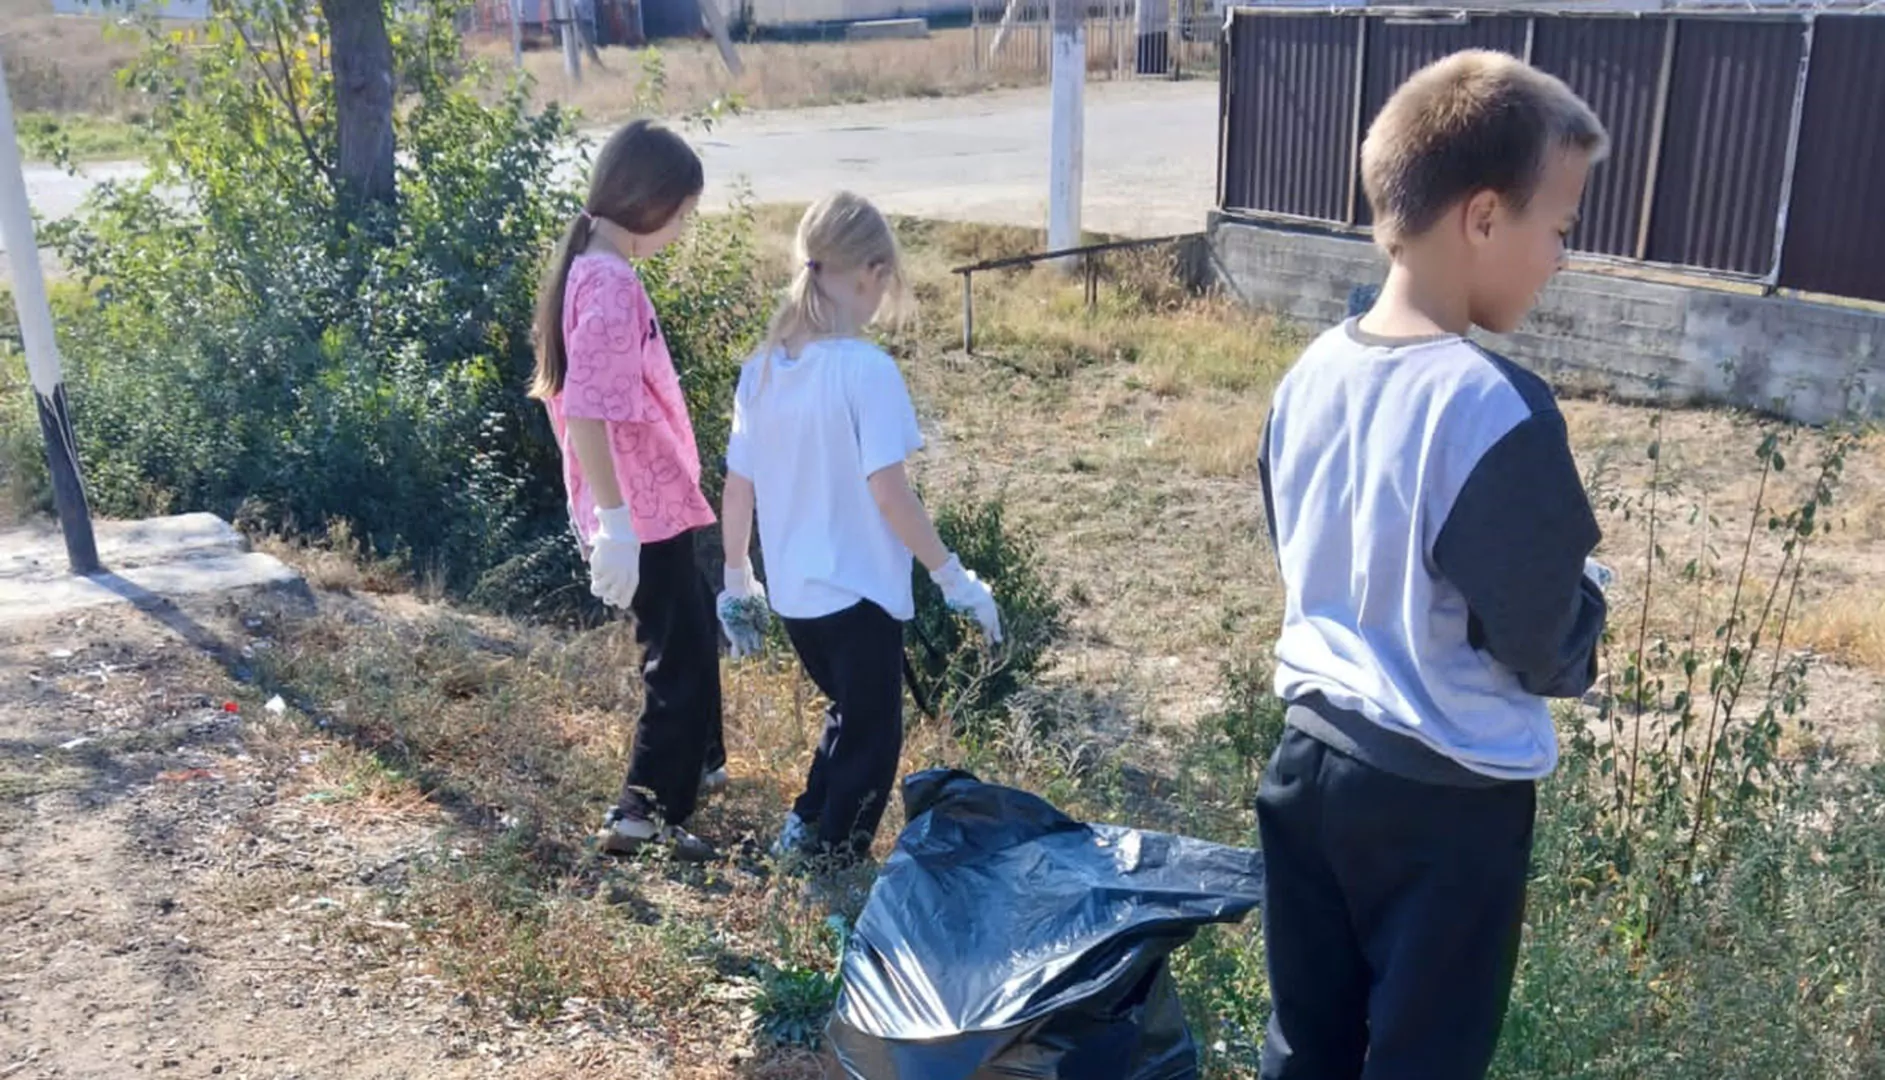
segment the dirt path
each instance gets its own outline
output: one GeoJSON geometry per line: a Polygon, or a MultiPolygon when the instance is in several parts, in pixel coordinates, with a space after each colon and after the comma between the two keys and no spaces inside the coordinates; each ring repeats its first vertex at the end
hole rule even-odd
{"type": "Polygon", "coordinates": [[[126,609],[0,630],[0,1036],[0,1078],[118,1078],[140,1076],[284,1078],[661,1075],[662,1069],[576,1007],[552,1030],[507,1024],[454,991],[422,958],[412,929],[379,910],[412,861],[439,849],[442,820],[431,806],[362,820],[305,778],[321,761],[321,741],[271,713],[242,681],[241,650],[267,646],[255,616],[227,601],[212,610],[172,610],[160,618],[126,609]],[[224,664],[203,653],[213,639],[224,644],[224,664]]]}

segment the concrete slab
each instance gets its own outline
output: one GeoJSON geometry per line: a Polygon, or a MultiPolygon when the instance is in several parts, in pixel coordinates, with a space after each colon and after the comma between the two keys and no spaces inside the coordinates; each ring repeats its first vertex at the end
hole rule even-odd
{"type": "Polygon", "coordinates": [[[297,583],[299,575],[275,558],[250,551],[245,539],[230,525],[211,514],[190,514],[139,521],[94,523],[99,554],[108,572],[88,579],[69,574],[63,538],[54,524],[34,524],[0,531],[0,624],[49,617],[81,608],[116,603],[139,604],[258,587],[297,583]]]}

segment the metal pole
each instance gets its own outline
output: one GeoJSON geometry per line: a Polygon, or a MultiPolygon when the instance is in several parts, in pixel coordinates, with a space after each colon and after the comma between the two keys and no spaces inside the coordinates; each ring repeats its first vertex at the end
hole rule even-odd
{"type": "Polygon", "coordinates": [[[962,273],[963,287],[963,344],[965,354],[974,355],[974,321],[972,279],[972,272],[966,270],[962,273]]]}
{"type": "Polygon", "coordinates": [[[1232,73],[1236,65],[1236,58],[1233,52],[1235,10],[1231,9],[1226,16],[1226,25],[1220,30],[1219,55],[1219,76],[1220,98],[1219,121],[1217,128],[1216,185],[1216,208],[1221,211],[1229,209],[1226,198],[1230,124],[1234,108],[1234,77],[1232,73]]]}
{"type": "Polygon", "coordinates": [[[1360,190],[1360,152],[1364,134],[1361,128],[1363,117],[1368,51],[1369,18],[1364,14],[1356,18],[1358,23],[1355,56],[1355,72],[1352,87],[1351,114],[1345,224],[1352,226],[1358,222],[1360,190]]]}
{"type": "Polygon", "coordinates": [[[971,69],[980,72],[983,67],[981,52],[981,0],[971,0],[971,69]]]}
{"type": "Polygon", "coordinates": [[[1779,283],[1790,212],[1804,112],[1804,104],[1815,37],[1816,19],[1810,15],[1806,19],[1803,44],[1793,101],[1782,182],[1778,200],[1772,263],[1765,280],[1766,291],[1771,294],[1779,283]]]}
{"type": "Polygon", "coordinates": [[[523,15],[523,0],[509,0],[508,7],[510,18],[511,43],[515,68],[520,72],[524,70],[523,37],[522,19],[523,15]]]}
{"type": "Polygon", "coordinates": [[[54,499],[73,574],[96,575],[101,569],[63,386],[60,361],[26,187],[10,97],[0,65],[0,240],[6,244],[12,271],[14,298],[41,428],[45,439],[54,499]]]}
{"type": "MultiPolygon", "coordinates": [[[[1054,0],[1052,31],[1050,169],[1048,244],[1051,249],[1073,248],[1080,243],[1084,137],[1083,98],[1086,65],[1084,0],[1054,0]]],[[[1075,268],[1071,262],[1062,264],[1069,271],[1075,268]]]]}
{"type": "Polygon", "coordinates": [[[558,0],[557,11],[561,32],[561,41],[564,57],[564,64],[566,75],[572,83],[580,83],[582,79],[580,51],[575,22],[576,13],[575,0],[558,0]]]}
{"type": "Polygon", "coordinates": [[[990,45],[988,55],[992,67],[1013,25],[1017,12],[1022,0],[1007,0],[1002,17],[998,24],[990,45]]]}
{"type": "Polygon", "coordinates": [[[1184,25],[1183,0],[1174,0],[1166,6],[1166,55],[1167,73],[1172,80],[1177,81],[1182,77],[1183,29],[1184,25]]]}
{"type": "Polygon", "coordinates": [[[1635,257],[1640,260],[1647,259],[1647,255],[1663,150],[1664,136],[1676,52],[1678,19],[1672,17],[1667,20],[1662,62],[1653,114],[1643,202],[1636,241],[1635,257]]]}
{"type": "Polygon", "coordinates": [[[743,64],[731,39],[728,18],[722,13],[717,0],[699,0],[699,8],[703,24],[712,37],[729,73],[737,79],[743,75],[743,64]]]}

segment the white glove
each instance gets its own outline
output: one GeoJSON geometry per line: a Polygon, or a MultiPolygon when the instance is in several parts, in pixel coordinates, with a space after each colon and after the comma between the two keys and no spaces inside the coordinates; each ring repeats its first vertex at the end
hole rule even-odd
{"type": "Polygon", "coordinates": [[[758,654],[762,649],[771,614],[763,584],[756,577],[750,565],[736,568],[729,563],[724,572],[724,589],[717,598],[716,609],[718,618],[730,644],[730,656],[736,660],[758,654]]]}
{"type": "Polygon", "coordinates": [[[597,508],[598,530],[594,538],[590,556],[591,590],[594,595],[613,607],[627,609],[631,605],[639,585],[641,545],[634,531],[630,509],[625,505],[612,510],[597,508]]]}
{"type": "Polygon", "coordinates": [[[1608,588],[1614,579],[1614,570],[1592,558],[1587,557],[1584,570],[1584,576],[1591,581],[1599,589],[1600,593],[1607,593],[1608,588]]]}
{"type": "Polygon", "coordinates": [[[990,645],[1000,645],[1002,638],[999,611],[990,588],[962,566],[958,558],[952,554],[946,565],[930,575],[941,590],[950,610],[972,617],[980,626],[990,645]]]}

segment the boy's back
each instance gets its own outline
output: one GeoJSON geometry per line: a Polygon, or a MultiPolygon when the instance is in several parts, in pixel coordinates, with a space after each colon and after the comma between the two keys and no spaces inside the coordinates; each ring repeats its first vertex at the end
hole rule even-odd
{"type": "Polygon", "coordinates": [[[1569,603],[1582,587],[1577,569],[1598,533],[1565,441],[1562,419],[1543,380],[1453,334],[1409,341],[1370,337],[1352,319],[1314,341],[1276,393],[1260,466],[1288,598],[1278,651],[1278,693],[1291,703],[1318,697],[1314,733],[1394,773],[1437,782],[1536,778],[1554,768],[1558,746],[1543,696],[1573,696],[1589,685],[1603,607],[1569,603]]]}

